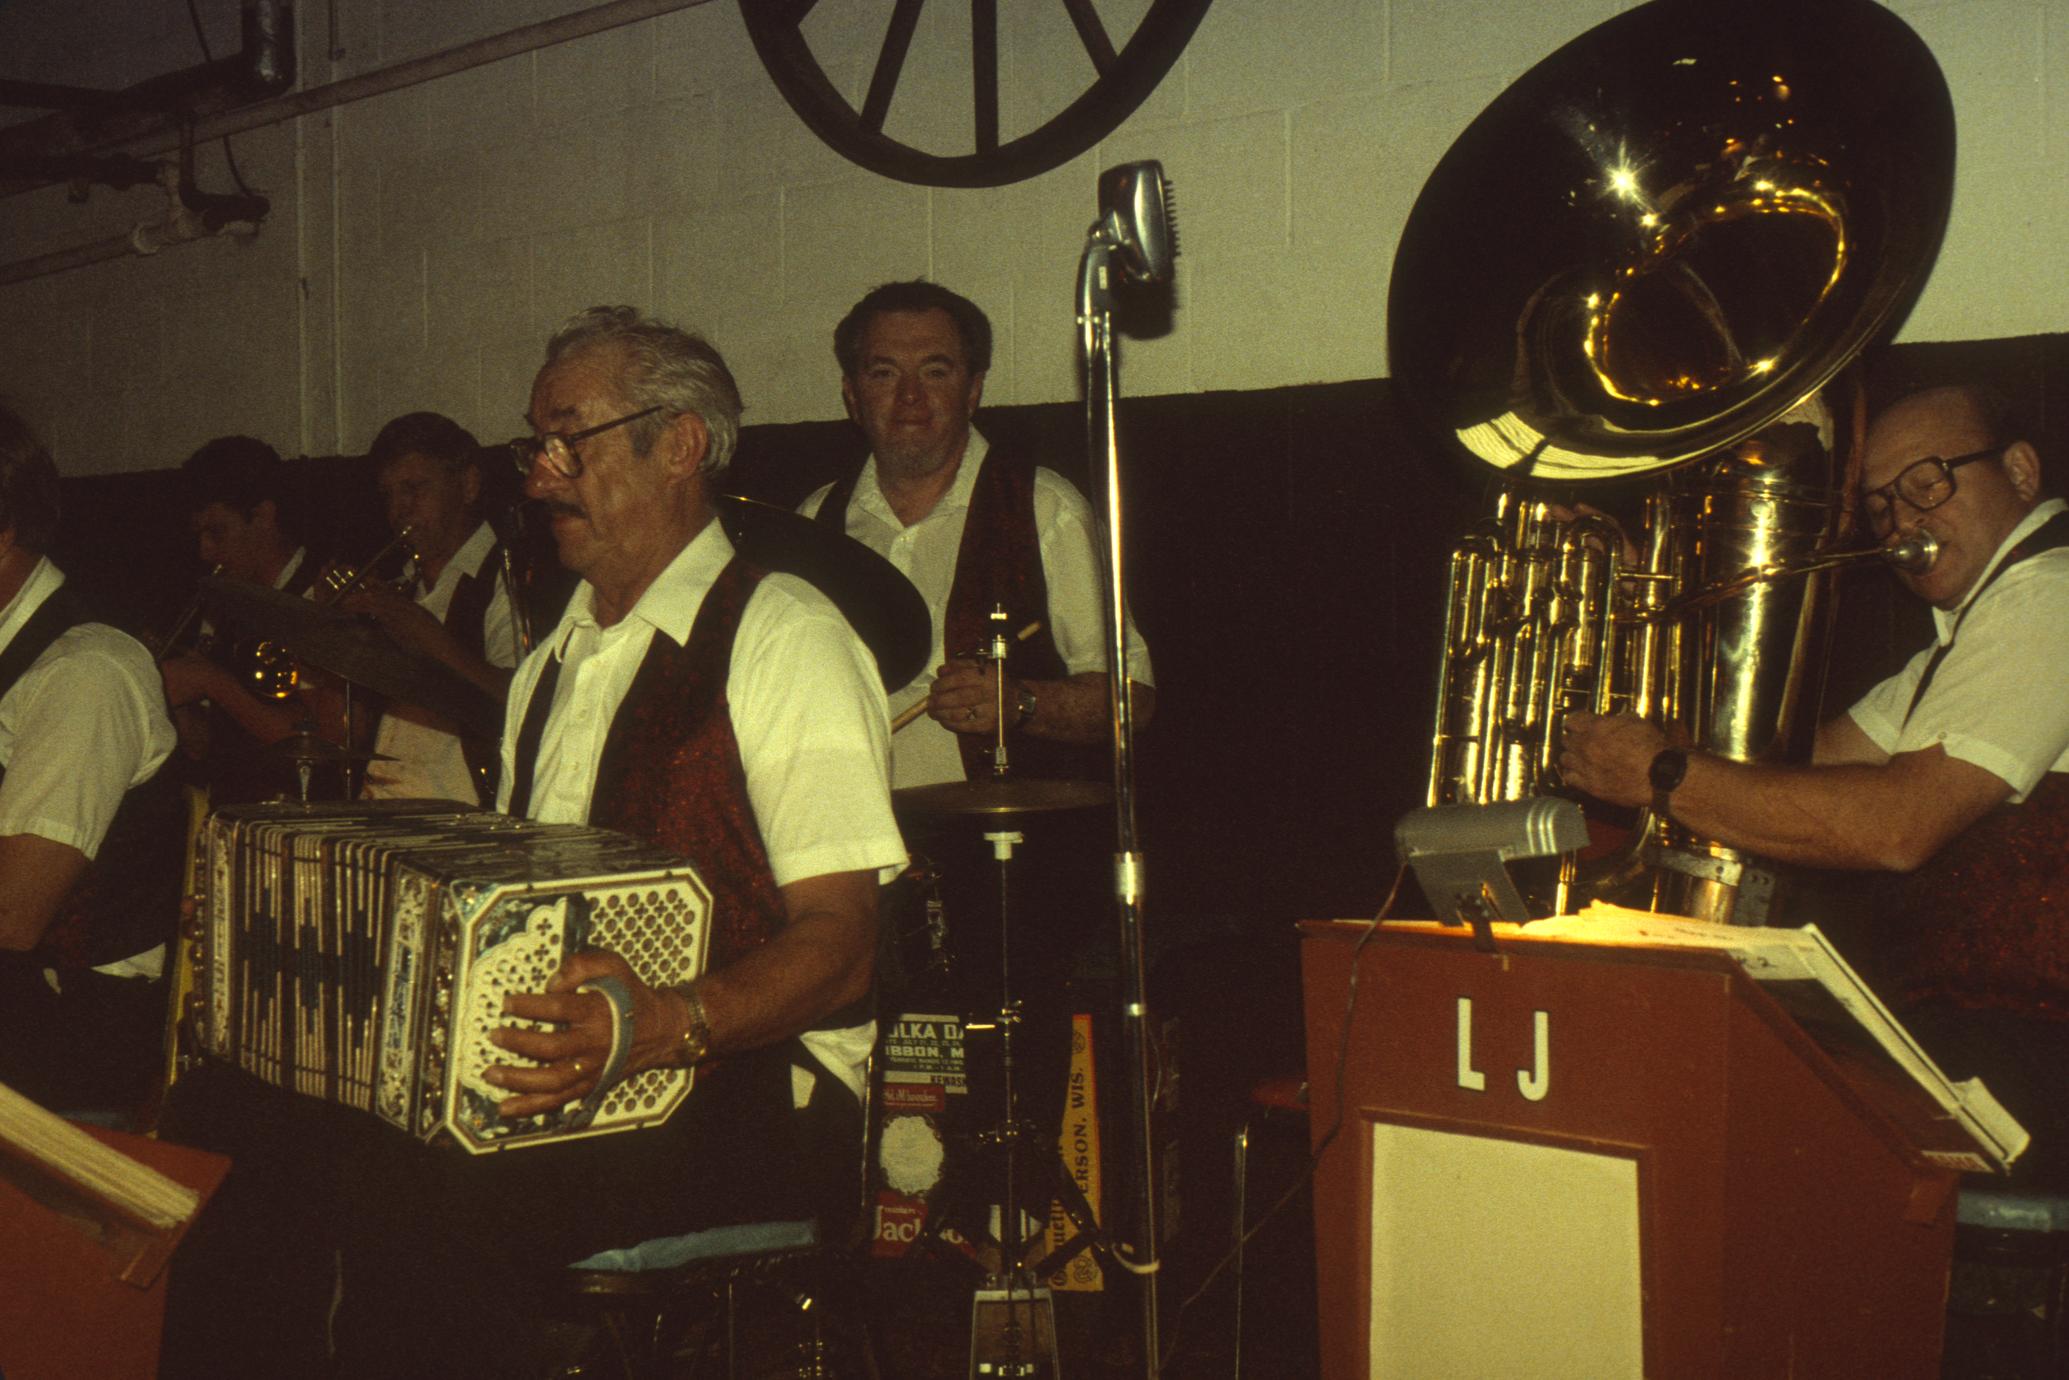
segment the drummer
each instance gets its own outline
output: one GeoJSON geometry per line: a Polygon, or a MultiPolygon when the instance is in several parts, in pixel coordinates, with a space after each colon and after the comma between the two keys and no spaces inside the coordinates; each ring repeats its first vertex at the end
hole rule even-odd
{"type": "MultiPolygon", "coordinates": [[[[894,722],[925,706],[892,740],[894,787],[993,779],[993,748],[1004,739],[1013,778],[1108,780],[1112,708],[1098,521],[1078,489],[1021,445],[991,444],[972,424],[992,357],[991,323],[976,303],[938,284],[918,280],[882,284],[860,299],[833,331],[844,407],[871,446],[860,466],[808,497],[799,511],[834,526],[884,556],[916,586],[931,611],[934,669],[891,694],[894,722]],[[1011,648],[1004,667],[1004,733],[999,732],[998,663],[970,655],[991,642],[1000,604],[1011,648]]],[[[977,819],[904,819],[908,841],[942,873],[953,973],[947,993],[911,992],[907,1005],[938,998],[970,1015],[1020,1001],[1023,1033],[1013,1055],[1023,1074],[1016,1110],[1051,1128],[1061,1120],[1069,1066],[1069,977],[1108,932],[1111,830],[1097,813],[1013,820],[1024,836],[1014,860],[1010,992],[1000,942],[998,868],[977,819]]],[[[1131,620],[1127,637],[1134,720],[1146,725],[1156,705],[1149,655],[1131,620]]],[[[885,897],[891,927],[916,928],[899,917],[923,908],[909,885],[885,897]]],[[[970,1068],[982,1099],[988,1063],[978,1056],[970,1068]]],[[[988,1106],[967,1109],[974,1127],[999,1114],[988,1106]]],[[[967,1194],[954,1211],[983,1211],[967,1194]]]]}
{"type": "MultiPolygon", "coordinates": [[[[1097,520],[1077,488],[1022,447],[990,444],[972,425],[990,364],[993,332],[978,305],[939,284],[915,280],[882,284],[857,302],[833,332],[844,408],[869,441],[870,453],[854,471],[809,496],[799,511],[836,526],[888,559],[919,589],[933,615],[933,674],[918,677],[891,695],[893,717],[924,701],[926,715],[893,739],[893,783],[896,788],[989,777],[998,722],[995,665],[969,654],[991,641],[993,606],[1003,603],[1015,643],[1007,664],[1004,702],[1014,775],[1106,780],[1111,711],[1097,520]]],[[[1135,724],[1146,725],[1156,705],[1149,656],[1131,621],[1128,644],[1135,724]]]]}
{"type": "MultiPolygon", "coordinates": [[[[485,518],[486,481],[477,440],[454,420],[426,410],[397,417],[381,429],[370,450],[389,530],[410,552],[404,588],[363,583],[345,600],[345,607],[374,617],[395,641],[453,671],[500,702],[522,652],[502,547],[485,518]]],[[[448,799],[484,805],[493,804],[497,742],[461,736],[450,722],[419,706],[391,700],[381,717],[362,794],[367,798],[398,797],[448,799]]]]}

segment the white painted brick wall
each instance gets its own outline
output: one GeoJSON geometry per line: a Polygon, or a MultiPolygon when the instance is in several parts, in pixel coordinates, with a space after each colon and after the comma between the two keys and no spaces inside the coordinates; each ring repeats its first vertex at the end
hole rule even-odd
{"type": "MultiPolygon", "coordinates": [[[[1383,376],[1386,285],[1398,231],[1429,168],[1488,98],[1552,49],[1626,6],[1601,0],[1218,0],[1173,74],[1103,146],[1044,176],[1004,189],[930,190],[874,177],[831,153],[794,117],[761,68],[731,0],[698,7],[235,139],[239,165],[276,208],[256,243],[215,241],[0,289],[0,388],[33,414],[73,474],[172,465],[209,436],[248,430],[293,451],[357,451],[398,411],[437,407],[491,438],[515,433],[545,334],[569,312],[598,301],[632,301],[709,333],[734,363],[754,423],[838,415],[829,331],[846,304],[873,282],[924,273],[964,290],[990,310],[999,334],[988,399],[1022,404],[1077,396],[1073,284],[1098,168],[1131,158],[1160,157],[1177,184],[1183,249],[1172,332],[1125,346],[1124,389],[1137,395],[1383,376]]],[[[2069,212],[2069,0],[1947,0],[1896,6],[1935,49],[1953,87],[1961,124],[1960,183],[1946,247],[1906,338],[1970,338],[2069,329],[2062,229],[2069,212]]],[[[0,14],[0,73],[116,86],[199,60],[182,0],[127,0],[131,27],[116,33],[68,0],[10,0],[0,14]]],[[[582,7],[578,0],[335,0],[336,57],[324,4],[301,4],[304,84],[355,74],[582,7]]],[[[1008,136],[1075,94],[1090,67],[1059,4],[1002,5],[1004,116],[1008,136]]],[[[968,130],[963,11],[929,6],[887,132],[949,150],[968,130]]],[[[0,201],[0,259],[14,260],[117,234],[159,210],[155,192],[98,192],[81,208],[55,190],[0,201]]],[[[861,99],[890,0],[821,0],[808,31],[837,87],[861,99]]],[[[1098,0],[1109,29],[1126,34],[1148,0],[1098,0]]],[[[218,54],[235,44],[234,9],[202,6],[218,54]]],[[[201,151],[203,184],[228,187],[219,147],[201,151]]]]}

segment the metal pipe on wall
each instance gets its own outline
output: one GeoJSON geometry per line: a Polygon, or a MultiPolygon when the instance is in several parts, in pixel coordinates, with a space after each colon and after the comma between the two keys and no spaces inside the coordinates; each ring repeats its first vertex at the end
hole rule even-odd
{"type": "MultiPolygon", "coordinates": [[[[612,0],[605,4],[530,25],[368,73],[236,109],[202,116],[193,126],[192,137],[196,144],[261,128],[444,77],[508,58],[703,4],[710,0],[612,0]]],[[[89,147],[122,145],[138,156],[177,148],[182,135],[177,118],[167,117],[161,127],[103,141],[89,147]]],[[[0,188],[0,193],[10,194],[51,186],[51,182],[11,184],[0,188]]]]}
{"type": "MultiPolygon", "coordinates": [[[[440,78],[522,54],[702,4],[709,0],[613,0],[607,3],[386,68],[200,119],[191,131],[194,145],[249,131],[440,78]]],[[[132,237],[144,227],[134,232],[0,266],[0,286],[48,276],[137,252],[132,237]]],[[[165,128],[113,141],[127,143],[132,154],[156,153],[179,146],[181,134],[176,120],[168,120],[165,128]]],[[[1,195],[53,184],[45,182],[0,187],[1,195]]]]}
{"type": "MultiPolygon", "coordinates": [[[[99,149],[114,148],[172,131],[172,140],[152,151],[176,146],[182,123],[288,91],[295,79],[291,12],[284,0],[244,0],[241,11],[242,45],[238,53],[191,68],[164,73],[120,90],[99,92],[76,87],[63,112],[0,130],[0,191],[23,191],[82,176],[78,166],[93,162],[77,156],[99,149]]],[[[20,94],[14,103],[28,103],[28,97],[20,94]]]]}
{"type": "Polygon", "coordinates": [[[137,223],[130,231],[89,243],[0,266],[0,286],[48,276],[130,255],[148,256],[171,246],[209,237],[236,226],[246,225],[252,234],[269,207],[264,197],[213,197],[194,194],[184,185],[179,167],[169,163],[161,166],[158,179],[167,196],[168,208],[162,217],[137,223]]]}

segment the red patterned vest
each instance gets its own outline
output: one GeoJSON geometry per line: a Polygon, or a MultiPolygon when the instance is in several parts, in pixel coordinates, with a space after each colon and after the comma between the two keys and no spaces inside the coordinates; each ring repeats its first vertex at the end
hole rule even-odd
{"type": "MultiPolygon", "coordinates": [[[[1034,505],[1035,464],[1004,446],[991,446],[974,482],[944,620],[945,654],[954,658],[990,644],[994,630],[992,610],[1002,604],[1009,637],[1037,619],[1043,624],[1038,632],[1010,649],[1008,673],[1025,680],[1059,680],[1070,675],[1053,638],[1034,505]]],[[[1104,749],[1053,742],[1021,735],[1009,745],[1015,775],[1047,779],[1105,779],[1109,762],[1104,749]]],[[[984,735],[960,734],[957,739],[967,780],[984,780],[992,774],[991,740],[984,735]]],[[[814,516],[845,531],[845,515],[860,469],[834,486],[814,516]]]]}
{"type": "MultiPolygon", "coordinates": [[[[1913,874],[1893,880],[1882,966],[1893,1003],[1901,1008],[1935,1000],[1966,1008],[2003,1010],[2025,1016],[2069,1020],[2069,775],[2050,771],[2020,805],[2003,804],[1974,823],[1913,874]]],[[[2069,544],[2069,513],[2056,513],[2013,546],[1970,598],[1950,637],[1935,650],[1913,692],[1911,710],[1923,700],[1937,670],[1958,639],[1962,621],[1998,577],[2029,558],[2069,544]]]]}
{"type": "Polygon", "coordinates": [[[1999,1010],[2069,1021],[2069,774],[2051,771],[2021,804],[2000,806],[1969,827],[1916,872],[1895,880],[1884,960],[1893,1005],[1902,1008],[1929,1001],[1944,1001],[1966,1008],[1999,1010]]]}
{"type": "MultiPolygon", "coordinates": [[[[704,597],[685,646],[657,632],[606,737],[592,797],[589,823],[630,833],[690,859],[714,898],[714,921],[708,967],[715,970],[769,939],[785,923],[785,909],[749,799],[725,688],[742,611],[764,572],[735,557],[704,597]]],[[[529,730],[535,715],[542,726],[558,675],[555,671],[534,690],[516,755],[512,813],[524,813],[536,760],[537,735],[529,730]]]]}

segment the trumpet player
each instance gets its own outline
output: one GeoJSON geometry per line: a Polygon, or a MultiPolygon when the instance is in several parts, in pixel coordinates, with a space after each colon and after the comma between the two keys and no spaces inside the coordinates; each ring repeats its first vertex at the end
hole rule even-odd
{"type": "MultiPolygon", "coordinates": [[[[447,666],[500,701],[520,655],[512,600],[499,542],[484,517],[485,480],[476,439],[455,421],[428,410],[399,416],[381,429],[370,451],[389,529],[411,552],[404,589],[365,584],[345,599],[345,607],[373,616],[397,642],[447,666]]],[[[418,705],[390,702],[381,718],[373,747],[379,756],[367,767],[366,797],[426,797],[492,804],[496,743],[464,739],[452,726],[418,705]]]]}
{"type": "Polygon", "coordinates": [[[1898,577],[1933,608],[1937,639],[1845,713],[1821,725],[1810,766],[1743,764],[1681,749],[1651,724],[1630,716],[1569,715],[1559,762],[1567,783],[1609,802],[1648,806],[1701,835],[1788,863],[1885,872],[1893,878],[1877,908],[1877,969],[1885,996],[1952,1076],[1980,1075],[2035,1136],[2019,1176],[2058,1187],[2069,1184],[2069,507],[2044,492],[2041,456],[1989,390],[1953,386],[1908,395],[1879,415],[1866,440],[1861,521],[1886,545],[1928,533],[1939,546],[1931,566],[1898,577]]]}
{"type": "MultiPolygon", "coordinates": [[[[304,720],[337,730],[343,713],[328,694],[297,684],[283,652],[262,653],[233,627],[205,625],[198,644],[165,655],[159,667],[185,757],[199,764],[214,805],[261,799],[293,789],[293,770],[263,758],[261,749],[291,735],[304,720]]],[[[181,466],[188,496],[188,520],[200,562],[222,576],[298,595],[309,594],[321,567],[300,539],[287,503],[285,465],[272,446],[249,436],[227,436],[205,443],[181,466]]]]}

